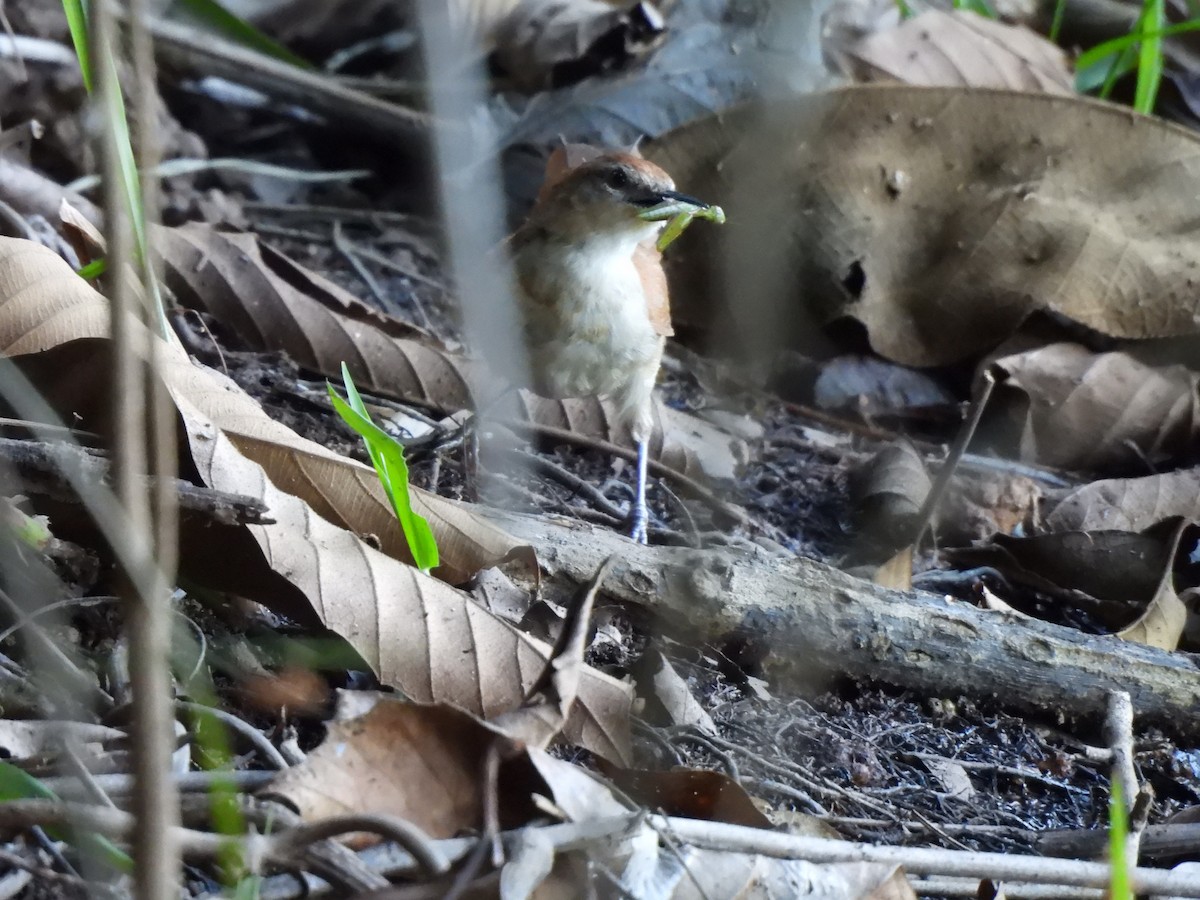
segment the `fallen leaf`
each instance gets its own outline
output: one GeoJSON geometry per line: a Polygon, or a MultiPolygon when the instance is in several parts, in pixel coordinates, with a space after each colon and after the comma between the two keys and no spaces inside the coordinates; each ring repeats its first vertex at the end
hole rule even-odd
{"type": "Polygon", "coordinates": [[[1076,93],[1064,50],[1031,29],[985,18],[972,11],[929,9],[889,30],[879,30],[835,52],[847,75],[859,81],[897,81],[913,85],[1000,88],[1070,95],[1076,93]]]}
{"type": "Polygon", "coordinates": [[[376,694],[374,707],[352,718],[337,718],[328,724],[325,738],[301,764],[283,771],[264,792],[284,798],[308,822],[336,816],[368,813],[397,816],[415,825],[435,839],[482,829],[486,786],[483,780],[484,758],[494,744],[502,755],[498,809],[506,828],[523,825],[535,814],[529,796],[540,787],[540,779],[526,757],[513,749],[504,734],[460,711],[443,705],[423,705],[376,694]]]}
{"type": "Polygon", "coordinates": [[[667,258],[677,321],[731,334],[752,347],[806,346],[824,324],[848,316],[864,324],[873,349],[889,359],[916,367],[968,360],[1001,343],[1033,310],[1045,309],[1113,337],[1144,338],[1200,333],[1195,286],[1200,250],[1188,162],[1200,153],[1200,136],[1165,122],[1132,114],[1128,109],[1081,98],[990,90],[876,84],[749,104],[679,129],[645,149],[647,157],[667,169],[686,190],[726,209],[727,226],[695,231],[667,258]],[[728,273],[754,272],[738,282],[736,311],[722,311],[728,273]]]}
{"type": "MultiPolygon", "coordinates": [[[[1059,533],[1017,539],[997,534],[989,545],[946,551],[956,564],[972,566],[985,565],[995,567],[1010,583],[1031,589],[1054,603],[1054,609],[1021,610],[1036,612],[1044,619],[1052,611],[1057,619],[1075,620],[1081,613],[1092,628],[1101,623],[1123,638],[1170,650],[1177,648],[1187,613],[1173,586],[1174,562],[1187,522],[1169,519],[1138,533],[1112,531],[1059,533]]],[[[1007,604],[1020,604],[1020,597],[1007,597],[1007,604]]]]}
{"type": "Polygon", "coordinates": [[[1107,530],[1140,531],[1162,520],[1177,516],[1200,521],[1200,470],[1192,468],[1137,478],[1098,480],[1075,489],[1060,500],[1047,515],[1045,525],[1048,531],[1092,531],[1107,530]]]}
{"type": "Polygon", "coordinates": [[[1022,460],[1076,470],[1107,471],[1175,459],[1189,452],[1200,435],[1200,376],[1179,365],[1157,368],[1146,365],[1121,352],[1094,354],[1078,344],[1059,343],[995,360],[992,366],[1004,374],[985,419],[988,431],[1016,445],[1022,460]]]}
{"type": "Polygon", "coordinates": [[[914,541],[920,514],[932,485],[922,458],[908,441],[897,441],[882,448],[854,473],[852,484],[855,501],[855,520],[861,530],[875,543],[892,552],[914,541]]]}

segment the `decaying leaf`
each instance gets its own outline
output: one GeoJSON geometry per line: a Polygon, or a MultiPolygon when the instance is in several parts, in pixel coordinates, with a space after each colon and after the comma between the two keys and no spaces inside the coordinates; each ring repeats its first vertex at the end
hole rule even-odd
{"type": "Polygon", "coordinates": [[[1046,528],[1051,531],[1088,531],[1111,530],[1140,531],[1165,519],[1177,517],[1200,521],[1200,469],[1191,468],[1138,478],[1100,480],[1085,485],[1071,492],[1056,504],[1046,518],[1046,528]]]}
{"type": "Polygon", "coordinates": [[[932,485],[923,460],[912,445],[905,441],[897,441],[881,449],[854,475],[856,522],[873,540],[891,550],[915,541],[918,518],[932,485]]]}
{"type": "Polygon", "coordinates": [[[932,413],[945,415],[958,412],[957,398],[937,379],[925,373],[869,356],[857,355],[843,355],[822,363],[813,388],[812,402],[821,409],[855,411],[867,418],[878,416],[914,416],[932,413]]]}
{"type": "Polygon", "coordinates": [[[999,430],[1006,423],[1023,460],[1077,470],[1103,471],[1157,463],[1177,458],[1194,447],[1200,431],[1200,376],[1181,366],[1152,368],[1121,352],[1094,354],[1078,344],[1058,343],[997,360],[993,365],[1007,376],[988,412],[992,428],[999,430]]]}
{"type": "Polygon", "coordinates": [[[378,694],[372,707],[349,717],[340,715],[328,724],[325,740],[300,765],[284,770],[269,788],[270,793],[285,798],[309,822],[334,816],[367,813],[399,816],[435,838],[452,837],[464,831],[482,829],[485,797],[484,758],[494,744],[502,755],[499,810],[508,828],[522,825],[535,813],[529,796],[540,787],[540,780],[525,755],[516,752],[504,734],[460,711],[446,706],[417,704],[378,694]]]}
{"type": "MultiPolygon", "coordinates": [[[[1053,603],[1055,608],[1025,609],[1043,617],[1052,612],[1055,618],[1071,621],[1083,615],[1091,628],[1104,625],[1123,638],[1166,649],[1176,649],[1187,614],[1173,586],[1174,562],[1187,522],[1169,519],[1139,533],[1115,531],[1067,532],[1019,539],[997,534],[990,545],[948,552],[958,564],[993,566],[1012,584],[1021,585],[1041,596],[1043,603],[1053,603]]],[[[1006,598],[1015,605],[1016,598],[1006,598]]]]}
{"type": "Polygon", "coordinates": [[[1200,136],[1113,105],[1072,97],[975,89],[864,85],[751,105],[679,129],[645,151],[687,190],[725,208],[730,221],[721,229],[696,230],[668,261],[680,321],[733,331],[755,347],[812,341],[813,326],[847,316],[864,323],[873,348],[888,359],[922,367],[969,359],[1000,343],[1034,309],[1047,309],[1109,335],[1131,338],[1197,334],[1195,273],[1200,265],[1200,221],[1194,216],[1192,172],[1200,155],[1200,136]],[[738,284],[736,310],[717,316],[729,283],[738,284]]]}
{"type": "Polygon", "coordinates": [[[847,75],[859,81],[897,81],[913,85],[1000,88],[1070,95],[1076,93],[1064,50],[1030,29],[984,18],[972,11],[929,9],[891,29],[876,31],[835,53],[847,75]]]}

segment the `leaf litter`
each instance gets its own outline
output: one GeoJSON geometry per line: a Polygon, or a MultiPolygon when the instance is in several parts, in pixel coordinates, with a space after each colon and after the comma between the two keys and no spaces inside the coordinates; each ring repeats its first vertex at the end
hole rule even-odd
{"type": "MultiPolygon", "coordinates": [[[[1032,846],[1032,831],[1045,826],[1080,827],[1093,824],[1088,796],[1104,785],[1103,769],[1090,762],[1076,732],[1017,722],[989,705],[976,706],[974,700],[919,701],[912,694],[834,686],[818,702],[774,701],[753,680],[755,647],[737,658],[741,672],[732,667],[728,648],[670,649],[688,684],[692,684],[716,722],[723,744],[705,730],[641,730],[634,746],[642,762],[727,767],[734,763],[737,775],[781,822],[798,808],[814,808],[832,815],[843,835],[899,843],[932,838],[931,832],[897,822],[898,811],[942,824],[940,840],[1010,850],[1032,846]],[[978,791],[967,807],[963,773],[969,782],[989,789],[978,791]],[[979,824],[1011,829],[956,831],[950,826],[979,824]]],[[[283,518],[273,524],[243,529],[236,540],[218,546],[237,546],[238,576],[223,582],[212,564],[195,574],[238,595],[251,594],[303,621],[313,611],[356,648],[373,673],[416,699],[432,703],[448,696],[480,715],[511,707],[521,699],[520,686],[529,686],[535,659],[545,659],[545,649],[527,654],[513,648],[514,631],[481,631],[477,610],[441,583],[421,583],[395,559],[403,555],[386,545],[384,519],[367,513],[353,502],[346,511],[322,505],[316,494],[297,500],[293,495],[305,482],[325,484],[329,471],[363,471],[333,461],[295,436],[286,437],[238,402],[228,405],[203,394],[199,407],[187,396],[178,397],[184,420],[189,422],[194,464],[214,484],[245,486],[257,477],[271,510],[283,518]],[[409,643],[392,659],[381,636],[409,629],[413,621],[430,622],[430,608],[444,615],[445,636],[452,640],[429,639],[429,659],[413,660],[409,643]],[[341,598],[358,590],[389,600],[393,592],[426,596],[419,610],[378,602],[364,613],[341,598]],[[458,647],[453,639],[468,632],[476,642],[465,674],[449,663],[458,647]],[[229,481],[215,479],[224,467],[242,468],[246,452],[273,474],[271,483],[248,467],[229,481]],[[366,580],[330,563],[333,556],[356,555],[372,573],[366,580]],[[321,565],[306,575],[306,565],[295,553],[316,546],[321,565]],[[498,678],[495,662],[505,657],[517,663],[498,678]],[[271,540],[246,542],[245,532],[271,534],[271,540]],[[283,448],[283,469],[272,469],[283,448]],[[296,544],[276,539],[303,535],[296,544]]],[[[658,520],[668,526],[661,536],[693,545],[728,541],[782,558],[799,549],[828,560],[853,554],[858,530],[852,525],[854,509],[846,488],[848,461],[864,456],[896,423],[891,420],[883,430],[870,414],[862,422],[844,410],[834,417],[805,402],[802,388],[787,403],[744,387],[726,402],[768,423],[763,438],[734,448],[731,458],[752,457],[743,473],[727,463],[716,468],[683,462],[677,467],[698,477],[715,471],[738,475],[734,495],[773,529],[744,529],[721,518],[719,511],[682,502],[662,487],[653,500],[658,520]]],[[[302,340],[283,341],[288,332],[278,312],[265,325],[239,321],[249,298],[289,297],[281,309],[338,295],[321,277],[335,274],[332,267],[320,266],[321,276],[261,250],[245,236],[231,238],[232,260],[242,255],[243,273],[229,280],[233,287],[223,309],[203,308],[202,341],[219,337],[205,356],[218,368],[228,363],[231,373],[308,433],[319,434],[340,450],[349,438],[325,421],[325,412],[311,397],[290,389],[320,372],[339,355],[337,350],[301,359],[301,367],[283,356],[263,355],[263,348],[298,357],[307,340],[319,344],[331,337],[328,328],[310,329],[302,340]]],[[[1136,450],[1130,453],[1122,430],[1099,422],[1096,434],[1079,442],[1080,451],[1108,454],[1102,457],[1046,455],[1046,448],[1061,453],[1063,444],[1054,440],[1053,418],[1039,431],[1030,423],[1020,434],[1036,434],[1025,457],[1032,464],[1091,470],[1097,457],[1123,475],[1140,464],[1174,465],[1185,452],[1153,435],[1131,438],[1136,450]]],[[[80,328],[90,312],[47,307],[42,330],[16,336],[13,345],[42,359],[39,381],[51,385],[45,372],[59,369],[68,388],[77,388],[82,382],[67,376],[74,366],[98,368],[95,341],[103,339],[105,315],[80,328]],[[69,337],[77,343],[54,348],[69,337]]],[[[1172,515],[1188,515],[1185,471],[1114,481],[1099,497],[1077,492],[1076,506],[1087,503],[1085,523],[1111,519],[1132,508],[1119,499],[1140,489],[1144,504],[1121,530],[1137,534],[1172,515]]],[[[427,355],[408,370],[418,377],[401,391],[394,384],[372,386],[415,405],[413,411],[450,430],[438,417],[465,406],[459,375],[422,382],[437,367],[438,354],[455,352],[452,322],[435,314],[437,338],[417,329],[388,334],[393,343],[411,339],[427,355]],[[437,393],[429,385],[446,384],[451,398],[431,402],[437,393]]],[[[611,712],[613,721],[627,719],[628,693],[600,677],[594,684],[608,685],[595,697],[591,730],[586,725],[570,737],[600,755],[621,756],[621,740],[594,726],[611,712]]],[[[601,487],[615,505],[624,505],[629,468],[616,472],[602,453],[568,452],[559,444],[553,457],[566,472],[601,487]]],[[[467,466],[435,450],[416,463],[416,478],[440,493],[468,497],[477,487],[467,466]]],[[[523,476],[512,482],[531,509],[579,510],[591,506],[578,489],[523,476]]],[[[484,565],[489,553],[503,557],[513,548],[500,535],[478,538],[474,548],[452,547],[458,564],[442,574],[456,583],[484,565]]],[[[695,374],[685,367],[669,372],[661,393],[678,409],[704,405],[712,401],[695,374]]],[[[900,412],[898,428],[914,437],[918,454],[936,466],[938,446],[946,431],[900,412]]],[[[889,334],[893,320],[861,316],[876,351],[913,362],[912,346],[897,352],[904,336],[889,334]]],[[[1142,751],[1140,762],[1164,781],[1186,793],[1188,782],[1177,771],[1178,760],[1161,748],[1142,751]]],[[[885,166],[882,188],[896,199],[912,200],[923,189],[909,171],[885,166]]],[[[212,229],[198,238],[211,246],[175,270],[181,286],[221,254],[210,251],[220,239],[212,229]]],[[[984,319],[972,322],[971,333],[1003,338],[1021,316],[1014,314],[999,326],[987,317],[987,296],[978,301],[984,319]]],[[[387,333],[394,327],[366,307],[342,309],[343,320],[357,321],[367,331],[387,333]]],[[[1148,576],[1160,593],[1173,593],[1168,557],[1176,544],[1161,545],[1157,565],[1148,576]]],[[[1011,382],[1029,393],[1032,408],[1047,402],[1045,376],[1025,375],[1011,382]]],[[[922,337],[930,345],[917,355],[917,362],[947,362],[940,336],[926,324],[922,337]]],[[[1085,324],[1118,336],[1130,336],[1127,322],[1112,325],[1103,309],[1080,317],[1085,324]]],[[[1100,567],[1101,582],[1106,569],[1100,556],[1067,568],[1059,594],[1082,593],[1071,569],[1100,567]]],[[[485,793],[476,760],[464,768],[474,801],[485,793]]],[[[1064,532],[1095,525],[1068,522],[1069,504],[1046,521],[1064,532]]],[[[198,307],[219,297],[211,284],[188,288],[198,307]]],[[[436,736],[461,751],[472,742],[449,726],[436,736]]],[[[844,290],[854,267],[833,266],[832,274],[844,290]]],[[[546,804],[569,808],[570,793],[543,795],[546,804]]],[[[873,259],[861,271],[872,291],[879,281],[873,259]]],[[[89,398],[84,391],[65,409],[87,413],[89,398]]],[[[692,229],[671,254],[694,247],[699,229],[692,229]]],[[[918,553],[922,567],[945,559],[935,550],[918,553]]],[[[1078,416],[1080,428],[1098,419],[1097,405],[1078,416]]],[[[1052,289],[1030,293],[1054,298],[1054,311],[1066,310],[1052,289]]],[[[1171,372],[1141,373],[1140,380],[1173,379],[1171,372]]],[[[567,430],[584,420],[565,411],[561,420],[567,430]]],[[[369,782],[352,778],[346,797],[361,791],[369,782]]],[[[654,849],[637,858],[650,864],[663,863],[654,849]]],[[[921,237],[922,228],[893,230],[892,235],[921,237]]],[[[349,492],[362,499],[372,492],[364,482],[349,492]]],[[[1025,527],[1038,516],[1015,515],[1016,526],[1025,527]]],[[[697,871],[712,873],[717,863],[694,862],[697,871]]],[[[980,582],[956,590],[968,600],[980,582]]],[[[437,280],[436,267],[422,267],[420,274],[437,280]]],[[[704,322],[686,307],[680,319],[704,322]]],[[[402,291],[412,292],[414,279],[400,279],[402,291]]],[[[220,389],[226,399],[237,395],[226,382],[220,389]]],[[[327,314],[328,307],[311,306],[313,317],[327,314]]],[[[696,179],[687,178],[688,189],[701,192],[696,179]]],[[[908,275],[895,274],[893,283],[902,287],[908,275]]],[[[324,776],[314,779],[318,789],[327,788],[324,776]]],[[[554,764],[540,764],[543,779],[554,764]]],[[[1143,741],[1155,740],[1153,732],[1143,732],[1143,741]]],[[[1063,474],[1048,472],[1046,484],[1063,474]]]]}

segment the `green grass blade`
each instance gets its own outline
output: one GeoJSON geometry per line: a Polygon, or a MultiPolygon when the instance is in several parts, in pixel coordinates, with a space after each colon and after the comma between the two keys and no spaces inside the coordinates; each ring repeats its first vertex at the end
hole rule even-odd
{"type": "Polygon", "coordinates": [[[1135,92],[1134,108],[1148,116],[1153,113],[1163,74],[1163,43],[1162,32],[1165,21],[1165,0],[1145,0],[1140,24],[1141,38],[1139,53],[1137,82],[1135,92]]]}
{"type": "Polygon", "coordinates": [[[1067,0],[1056,0],[1053,16],[1048,35],[1050,41],[1057,44],[1063,21],[1065,14],[1067,0]]]}
{"type": "MultiPolygon", "coordinates": [[[[47,827],[45,832],[56,840],[63,840],[70,843],[86,856],[99,862],[120,873],[129,874],[133,872],[133,860],[106,838],[95,833],[47,827]]],[[[39,799],[58,800],[57,795],[37,779],[8,762],[0,761],[0,802],[23,799],[39,799]]]]}
{"type": "Polygon", "coordinates": [[[269,56],[306,70],[313,70],[312,65],[247,22],[230,12],[216,0],[179,0],[179,4],[201,24],[235,42],[269,56]]]}
{"type": "Polygon", "coordinates": [[[1109,854],[1111,870],[1108,897],[1112,900],[1134,900],[1130,884],[1126,843],[1128,832],[1127,815],[1121,781],[1120,777],[1113,777],[1110,787],[1109,810],[1110,817],[1109,838],[1109,854]]]}
{"type": "MultiPolygon", "coordinates": [[[[1112,59],[1119,54],[1127,54],[1116,73],[1117,79],[1132,71],[1136,65],[1133,51],[1142,39],[1142,33],[1136,29],[1129,34],[1117,37],[1086,50],[1075,61],[1075,89],[1082,94],[1095,90],[1103,84],[1111,69],[1112,59]]],[[[1146,37],[1169,37],[1186,34],[1190,31],[1200,31],[1200,18],[1193,18],[1159,30],[1147,32],[1146,37]]]]}
{"type": "Polygon", "coordinates": [[[1110,97],[1117,81],[1125,74],[1135,69],[1137,64],[1137,48],[1135,44],[1127,48],[1114,57],[1101,86],[1098,96],[1103,99],[1110,97]]]}
{"type": "Polygon", "coordinates": [[[62,0],[63,9],[67,19],[71,37],[80,67],[83,81],[86,91],[90,94],[93,89],[92,69],[88,41],[87,11],[82,0],[62,0]]]}
{"type": "Polygon", "coordinates": [[[407,465],[404,459],[402,445],[372,422],[346,368],[343,363],[343,378],[349,402],[341,398],[331,384],[327,385],[333,407],[348,425],[363,438],[373,465],[390,500],[395,514],[404,534],[415,563],[422,571],[428,572],[439,565],[439,557],[435,539],[427,520],[412,509],[407,465]]]}

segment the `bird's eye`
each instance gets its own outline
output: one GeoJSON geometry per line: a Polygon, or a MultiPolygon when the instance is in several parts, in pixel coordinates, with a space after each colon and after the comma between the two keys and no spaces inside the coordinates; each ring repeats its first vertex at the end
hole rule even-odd
{"type": "Polygon", "coordinates": [[[632,183],[628,172],[622,168],[618,168],[609,171],[605,177],[605,183],[610,187],[614,189],[621,189],[626,188],[632,183]]]}

